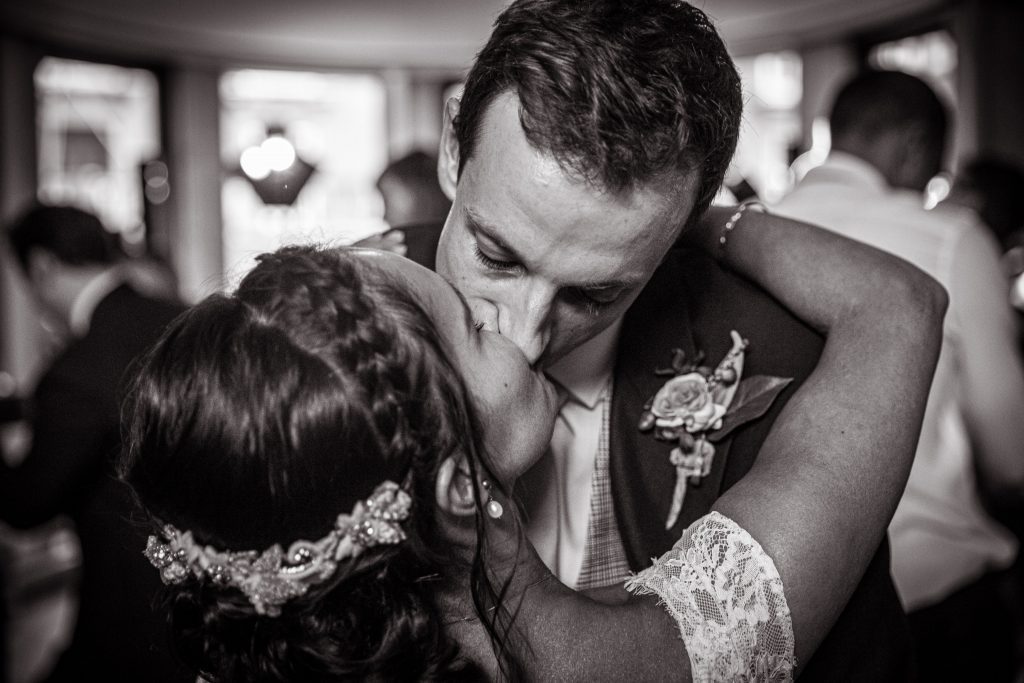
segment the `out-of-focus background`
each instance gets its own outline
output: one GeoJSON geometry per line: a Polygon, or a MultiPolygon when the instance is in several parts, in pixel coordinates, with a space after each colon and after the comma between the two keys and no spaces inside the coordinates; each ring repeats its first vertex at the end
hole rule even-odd
{"type": "MultiPolygon", "coordinates": [[[[0,9],[0,220],[5,224],[33,201],[81,206],[99,216],[154,284],[191,302],[236,280],[257,254],[296,240],[352,241],[386,229],[377,178],[388,163],[417,150],[436,151],[444,99],[458,92],[466,70],[504,4],[501,0],[177,0],[42,0],[5,2],[0,9]]],[[[1024,2],[1006,0],[707,0],[696,3],[714,18],[741,70],[747,98],[743,136],[727,183],[734,197],[776,200],[828,152],[827,108],[838,84],[865,64],[912,73],[930,82],[956,112],[955,134],[945,176],[937,177],[928,191],[940,202],[962,161],[989,154],[1024,165],[1024,2]]],[[[78,555],[74,527],[60,520],[28,533],[0,527],[0,565],[9,617],[7,672],[12,683],[36,680],[47,671],[73,617],[78,555]]],[[[57,347],[6,247],[0,248],[0,400],[27,395],[57,347]]],[[[21,420],[0,423],[3,458],[16,463],[30,439],[21,420]]]]}

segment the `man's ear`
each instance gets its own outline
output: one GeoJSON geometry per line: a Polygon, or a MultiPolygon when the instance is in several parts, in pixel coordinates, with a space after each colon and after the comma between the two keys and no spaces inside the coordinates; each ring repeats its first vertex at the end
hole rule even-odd
{"type": "Polygon", "coordinates": [[[458,97],[450,97],[445,104],[443,116],[443,123],[438,160],[438,177],[441,188],[450,201],[454,201],[457,185],[459,165],[459,146],[454,127],[454,122],[460,107],[460,101],[458,97]]]}
{"type": "Polygon", "coordinates": [[[462,517],[476,515],[476,508],[473,481],[467,470],[464,456],[447,457],[439,468],[435,485],[435,494],[438,507],[453,515],[462,517]]]}

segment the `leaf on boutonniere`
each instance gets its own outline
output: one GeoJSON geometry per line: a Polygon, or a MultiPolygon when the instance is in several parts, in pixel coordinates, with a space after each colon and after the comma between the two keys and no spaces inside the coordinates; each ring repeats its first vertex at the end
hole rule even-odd
{"type": "Polygon", "coordinates": [[[786,378],[760,375],[742,380],[739,385],[730,405],[730,409],[723,418],[722,428],[708,434],[708,439],[713,442],[720,441],[735,429],[744,424],[760,417],[766,413],[779,393],[791,382],[793,378],[786,378]]]}

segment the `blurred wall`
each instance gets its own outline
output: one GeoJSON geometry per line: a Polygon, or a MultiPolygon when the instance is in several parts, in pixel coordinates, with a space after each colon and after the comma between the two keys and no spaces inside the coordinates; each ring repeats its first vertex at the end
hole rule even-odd
{"type": "Polygon", "coordinates": [[[167,224],[170,263],[178,278],[180,294],[185,301],[193,303],[223,286],[223,246],[221,228],[221,182],[219,96],[219,71],[211,68],[195,67],[180,67],[169,70],[166,76],[162,96],[164,104],[165,153],[171,190],[168,211],[170,218],[167,224]]]}
{"type": "Polygon", "coordinates": [[[452,79],[452,74],[413,71],[406,69],[388,69],[383,74],[388,100],[389,158],[396,159],[414,150],[420,149],[435,152],[439,144],[439,135],[443,119],[444,89],[452,79]]]}
{"type": "MultiPolygon", "coordinates": [[[[4,229],[35,198],[37,183],[35,132],[35,97],[33,73],[43,52],[33,45],[0,35],[0,121],[0,224],[4,229]]],[[[41,327],[19,266],[15,262],[5,240],[0,239],[0,370],[10,373],[24,389],[35,379],[44,359],[39,350],[46,347],[44,331],[41,327]]]]}
{"type": "Polygon", "coordinates": [[[803,122],[803,149],[811,149],[811,130],[813,121],[818,118],[827,118],[834,98],[838,89],[858,68],[858,56],[853,44],[845,42],[810,46],[801,50],[803,82],[803,95],[800,106],[801,118],[803,122]]]}
{"type": "Polygon", "coordinates": [[[972,152],[998,155],[1024,166],[1024,3],[1019,0],[972,0],[958,5],[954,29],[960,48],[960,86],[963,100],[962,107],[972,129],[963,136],[969,139],[972,152]]]}

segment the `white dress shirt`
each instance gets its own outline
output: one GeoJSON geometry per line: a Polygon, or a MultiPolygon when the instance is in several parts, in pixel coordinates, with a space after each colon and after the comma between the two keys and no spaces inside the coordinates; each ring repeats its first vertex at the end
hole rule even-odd
{"type": "Polygon", "coordinates": [[[543,561],[562,582],[571,587],[575,587],[582,566],[590,518],[591,482],[601,434],[603,402],[610,400],[609,391],[621,323],[620,319],[606,330],[573,351],[547,370],[548,374],[561,388],[565,400],[559,414],[548,453],[519,481],[527,520],[526,533],[543,561]]]}
{"type": "Polygon", "coordinates": [[[1000,271],[995,240],[971,214],[953,209],[924,210],[920,193],[890,188],[880,173],[865,161],[843,152],[832,152],[825,164],[809,171],[797,188],[774,208],[776,213],[816,224],[906,259],[937,279],[948,291],[950,304],[944,323],[943,343],[926,409],[918,448],[906,490],[889,527],[894,581],[907,611],[931,605],[988,572],[1008,566],[1017,554],[1017,543],[1013,536],[985,513],[977,493],[974,460],[963,411],[964,391],[972,372],[998,376],[1000,367],[1010,368],[1015,346],[1014,320],[1006,299],[1006,286],[1000,271]]]}

